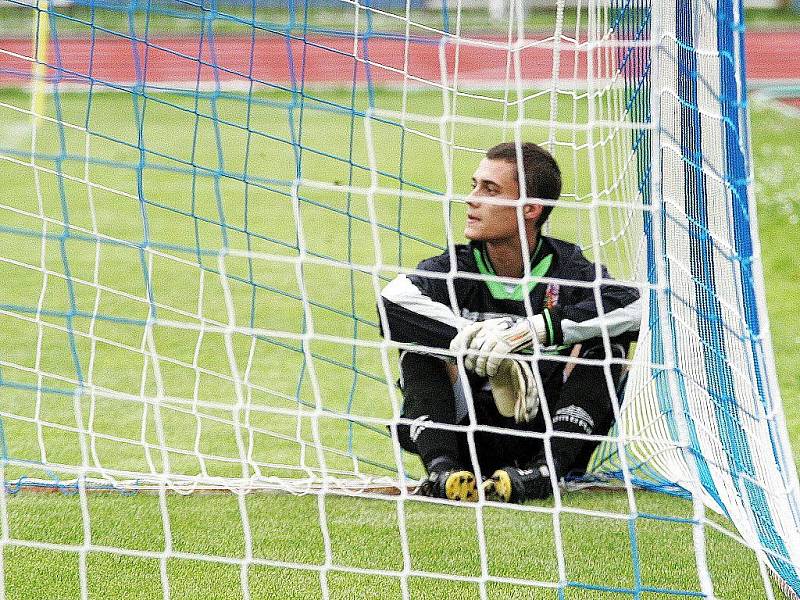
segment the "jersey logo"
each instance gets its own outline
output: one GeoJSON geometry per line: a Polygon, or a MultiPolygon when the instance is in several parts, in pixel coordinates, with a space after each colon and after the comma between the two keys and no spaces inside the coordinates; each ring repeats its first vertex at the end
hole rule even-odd
{"type": "Polygon", "coordinates": [[[552,420],[554,425],[559,422],[567,422],[578,426],[587,434],[591,434],[594,427],[594,423],[592,417],[582,408],[576,405],[571,405],[557,410],[552,420]]]}
{"type": "Polygon", "coordinates": [[[545,296],[544,304],[544,308],[548,309],[552,309],[558,304],[560,289],[560,285],[557,283],[549,283],[546,289],[545,296]]]}

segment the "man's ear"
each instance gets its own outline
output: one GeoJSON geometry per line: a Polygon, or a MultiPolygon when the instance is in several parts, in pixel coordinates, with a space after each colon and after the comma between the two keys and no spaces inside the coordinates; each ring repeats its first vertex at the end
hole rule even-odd
{"type": "Polygon", "coordinates": [[[525,204],[522,208],[522,215],[525,220],[538,220],[542,212],[544,207],[540,204],[525,204]]]}

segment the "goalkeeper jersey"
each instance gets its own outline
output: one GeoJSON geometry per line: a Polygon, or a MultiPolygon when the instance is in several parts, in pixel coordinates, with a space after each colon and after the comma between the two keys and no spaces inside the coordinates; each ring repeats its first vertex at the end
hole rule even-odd
{"type": "Polygon", "coordinates": [[[604,265],[597,269],[595,264],[587,260],[575,244],[542,235],[531,258],[531,280],[508,283],[482,276],[495,274],[483,242],[454,246],[455,265],[452,269],[450,253],[446,253],[422,261],[416,269],[425,273],[399,275],[384,288],[381,297],[384,311],[381,317],[382,334],[392,341],[436,348],[447,348],[459,329],[472,322],[505,315],[524,317],[542,313],[547,328],[545,346],[563,351],[577,343],[602,336],[604,329],[610,337],[634,338],[640,326],[641,314],[638,289],[614,283],[604,265]]]}

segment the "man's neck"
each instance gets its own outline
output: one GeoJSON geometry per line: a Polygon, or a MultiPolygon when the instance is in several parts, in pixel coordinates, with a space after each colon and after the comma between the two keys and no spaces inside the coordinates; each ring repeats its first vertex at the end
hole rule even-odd
{"type": "MultiPolygon", "coordinates": [[[[499,276],[505,277],[520,278],[524,275],[525,262],[524,262],[522,245],[519,239],[490,242],[486,242],[486,250],[495,272],[499,276]]],[[[527,250],[532,254],[536,249],[539,239],[539,231],[531,231],[528,236],[528,246],[527,250]]]]}

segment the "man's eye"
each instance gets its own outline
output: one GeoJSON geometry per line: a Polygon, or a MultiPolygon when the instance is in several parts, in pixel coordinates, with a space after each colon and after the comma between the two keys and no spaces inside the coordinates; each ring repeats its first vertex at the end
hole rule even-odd
{"type": "Polygon", "coordinates": [[[471,188],[474,189],[477,187],[477,184],[474,182],[471,183],[471,188]]]}

